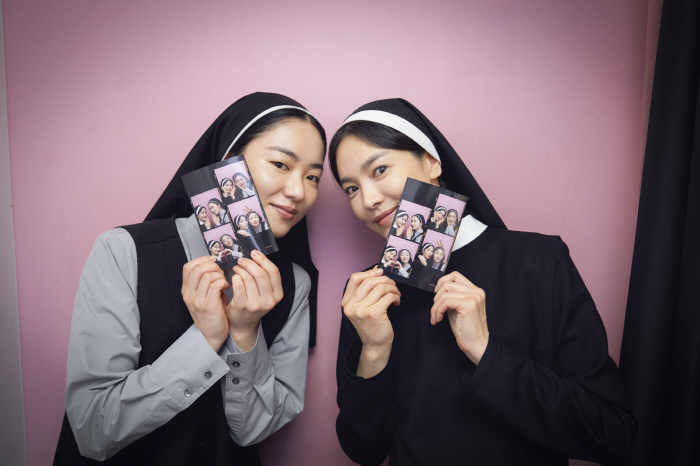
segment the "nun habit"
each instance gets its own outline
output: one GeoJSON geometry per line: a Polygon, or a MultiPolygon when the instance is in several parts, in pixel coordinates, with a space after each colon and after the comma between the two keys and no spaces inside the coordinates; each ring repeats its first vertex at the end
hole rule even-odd
{"type": "Polygon", "coordinates": [[[74,310],[69,348],[66,399],[66,412],[53,465],[117,464],[122,465],[259,465],[257,443],[297,415],[303,402],[308,345],[314,342],[313,324],[309,335],[309,308],[314,323],[317,273],[310,257],[305,218],[295,225],[284,238],[277,239],[280,251],[268,257],[279,267],[285,297],[261,319],[256,347],[243,354],[230,337],[216,354],[196,328],[181,295],[182,267],[188,261],[208,254],[180,176],[223,159],[229,148],[253,122],[276,109],[304,107],[291,99],[277,94],[257,93],[241,98],[224,111],[196,143],[143,223],[114,229],[99,236],[83,271],[74,310]],[[290,363],[289,350],[298,356],[290,363]]]}
{"type": "Polygon", "coordinates": [[[380,465],[389,454],[389,465],[456,464],[500,465],[567,465],[569,457],[601,462],[623,455],[635,434],[635,421],[626,403],[616,364],[608,355],[606,332],[594,303],[569,256],[567,247],[559,237],[507,230],[490,202],[448,141],[417,108],[401,98],[373,102],[357,109],[343,124],[358,120],[384,124],[410,137],[442,163],[442,179],[447,188],[470,197],[445,274],[457,271],[486,292],[489,342],[478,367],[458,348],[447,318],[433,327],[429,322],[434,293],[400,284],[401,304],[387,310],[395,334],[388,364],[380,373],[366,380],[356,375],[362,344],[352,323],[342,315],[337,367],[339,413],[336,426],[341,447],[352,460],[363,465],[380,465]]]}

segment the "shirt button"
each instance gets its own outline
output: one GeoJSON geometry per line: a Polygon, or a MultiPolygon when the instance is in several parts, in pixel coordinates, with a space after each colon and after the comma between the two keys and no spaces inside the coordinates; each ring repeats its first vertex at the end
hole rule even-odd
{"type": "Polygon", "coordinates": [[[186,388],[184,391],[185,396],[188,397],[192,395],[192,390],[190,388],[186,388]]]}
{"type": "Polygon", "coordinates": [[[209,379],[213,376],[212,375],[211,371],[207,371],[204,373],[204,377],[207,379],[209,379]]]}
{"type": "Polygon", "coordinates": [[[240,380],[236,377],[235,377],[231,379],[231,382],[234,384],[239,384],[240,380]]]}
{"type": "Polygon", "coordinates": [[[232,361],[232,366],[235,367],[240,367],[240,362],[238,361],[234,361],[233,363],[232,361]]]}

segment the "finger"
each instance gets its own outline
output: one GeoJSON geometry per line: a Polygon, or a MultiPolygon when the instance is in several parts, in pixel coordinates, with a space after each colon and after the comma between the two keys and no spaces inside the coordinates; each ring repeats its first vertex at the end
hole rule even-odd
{"type": "Polygon", "coordinates": [[[386,276],[381,276],[377,277],[372,277],[364,280],[360,286],[357,289],[354,294],[350,297],[350,301],[358,302],[362,301],[380,284],[388,286],[395,286],[395,282],[390,278],[386,276]]]}
{"type": "Polygon", "coordinates": [[[256,292],[260,299],[260,304],[266,309],[271,309],[275,304],[273,295],[273,291],[271,281],[267,271],[254,261],[249,259],[238,265],[242,267],[252,276],[255,281],[256,292]]]}
{"type": "Polygon", "coordinates": [[[393,304],[396,305],[400,305],[400,298],[396,295],[392,293],[388,293],[375,303],[375,306],[379,307],[380,309],[387,310],[389,306],[393,304]]]}
{"type": "Polygon", "coordinates": [[[213,309],[219,306],[221,302],[222,298],[222,294],[223,290],[227,289],[229,285],[224,277],[220,277],[211,282],[209,286],[207,295],[206,299],[207,305],[207,309],[213,309]]]}
{"type": "Polygon", "coordinates": [[[272,290],[272,295],[275,301],[275,304],[281,300],[283,296],[283,291],[280,272],[276,265],[269,260],[265,255],[257,251],[253,251],[252,254],[253,259],[268,275],[272,290]]]}
{"type": "Polygon", "coordinates": [[[470,281],[460,273],[455,271],[440,278],[435,288],[435,292],[437,293],[443,284],[451,282],[474,286],[472,282],[470,281]]]}
{"type": "Polygon", "coordinates": [[[376,267],[368,271],[362,272],[353,273],[348,281],[342,305],[344,306],[347,302],[353,295],[365,279],[372,277],[377,277],[382,275],[383,270],[376,267]]]}
{"type": "Polygon", "coordinates": [[[246,304],[245,309],[251,311],[255,311],[259,310],[260,304],[260,298],[255,280],[255,278],[245,269],[240,265],[233,268],[242,279],[245,287],[246,304]]]}
{"type": "Polygon", "coordinates": [[[195,303],[199,303],[199,305],[206,306],[208,299],[209,289],[213,283],[220,279],[226,280],[221,272],[205,272],[201,277],[196,289],[196,292],[194,293],[195,303]]]}
{"type": "Polygon", "coordinates": [[[203,256],[186,263],[183,267],[183,277],[181,291],[184,295],[186,286],[189,280],[190,275],[193,271],[197,265],[204,263],[210,262],[214,262],[216,260],[211,256],[203,256]]]}
{"type": "Polygon", "coordinates": [[[234,308],[239,310],[247,308],[247,301],[246,294],[245,285],[242,278],[238,273],[232,277],[233,298],[232,301],[234,308]]]}
{"type": "MultiPolygon", "coordinates": [[[[382,299],[386,294],[391,294],[396,295],[400,297],[400,293],[396,285],[394,285],[383,283],[378,283],[371,291],[360,303],[363,307],[368,307],[372,306],[382,299]]],[[[392,302],[394,299],[392,296],[392,302]]]]}

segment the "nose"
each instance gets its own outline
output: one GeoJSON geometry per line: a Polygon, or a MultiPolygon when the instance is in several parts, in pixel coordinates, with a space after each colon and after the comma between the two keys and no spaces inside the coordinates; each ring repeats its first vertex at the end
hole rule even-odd
{"type": "Polygon", "coordinates": [[[285,197],[289,198],[297,202],[304,199],[304,188],[303,177],[299,175],[300,176],[292,176],[288,177],[287,182],[283,191],[285,197]]]}
{"type": "Polygon", "coordinates": [[[383,196],[381,192],[374,187],[375,186],[370,185],[370,186],[363,187],[361,192],[362,194],[364,207],[368,210],[371,210],[380,205],[383,200],[383,196]]]}

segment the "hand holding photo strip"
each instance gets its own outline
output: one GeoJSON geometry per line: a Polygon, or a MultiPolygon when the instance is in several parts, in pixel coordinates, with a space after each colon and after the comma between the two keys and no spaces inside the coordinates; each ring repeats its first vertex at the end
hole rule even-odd
{"type": "Polygon", "coordinates": [[[205,167],[182,176],[183,182],[201,229],[204,241],[211,255],[217,257],[217,263],[223,270],[235,266],[240,257],[250,258],[252,250],[256,249],[267,255],[279,250],[274,237],[268,226],[267,218],[256,193],[254,183],[245,162],[244,156],[239,155],[205,167]]]}
{"type": "Polygon", "coordinates": [[[464,196],[445,189],[409,178],[406,182],[379,264],[385,275],[390,275],[393,280],[433,292],[439,278],[444,275],[454,242],[468,199],[464,196]]]}

